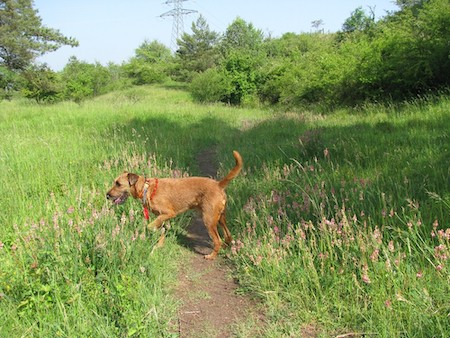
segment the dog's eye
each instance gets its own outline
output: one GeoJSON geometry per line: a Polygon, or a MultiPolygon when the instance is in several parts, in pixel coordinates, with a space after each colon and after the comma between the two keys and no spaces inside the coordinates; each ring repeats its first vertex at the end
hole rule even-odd
{"type": "Polygon", "coordinates": [[[121,185],[117,180],[115,185],[117,186],[115,187],[120,187],[121,185]]]}

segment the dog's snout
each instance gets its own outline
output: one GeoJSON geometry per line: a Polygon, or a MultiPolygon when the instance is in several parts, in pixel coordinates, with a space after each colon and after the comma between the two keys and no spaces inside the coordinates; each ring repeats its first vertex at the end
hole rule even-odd
{"type": "Polygon", "coordinates": [[[110,192],[107,192],[106,194],[106,198],[109,199],[111,199],[111,195],[110,192]]]}

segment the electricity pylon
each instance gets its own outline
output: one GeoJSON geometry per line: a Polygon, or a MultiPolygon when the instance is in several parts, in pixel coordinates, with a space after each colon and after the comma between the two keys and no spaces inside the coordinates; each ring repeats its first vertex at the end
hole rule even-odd
{"type": "Polygon", "coordinates": [[[173,9],[160,15],[162,17],[173,16],[173,22],[171,40],[171,48],[175,53],[177,46],[177,40],[183,32],[184,28],[183,20],[183,16],[189,14],[196,13],[196,10],[187,9],[183,8],[181,3],[188,0],[168,0],[164,3],[168,5],[173,4],[173,9]]]}

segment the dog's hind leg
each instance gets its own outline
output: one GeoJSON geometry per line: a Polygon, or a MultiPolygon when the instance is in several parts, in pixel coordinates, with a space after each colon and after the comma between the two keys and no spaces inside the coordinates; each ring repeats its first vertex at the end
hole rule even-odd
{"type": "Polygon", "coordinates": [[[220,249],[222,244],[217,227],[221,213],[216,211],[207,211],[203,210],[203,221],[213,242],[213,250],[210,255],[205,255],[204,258],[210,260],[215,259],[220,249]]]}
{"type": "Polygon", "coordinates": [[[230,245],[232,240],[232,236],[226,224],[226,219],[225,210],[224,210],[221,215],[219,219],[219,223],[224,233],[225,244],[230,245]]]}

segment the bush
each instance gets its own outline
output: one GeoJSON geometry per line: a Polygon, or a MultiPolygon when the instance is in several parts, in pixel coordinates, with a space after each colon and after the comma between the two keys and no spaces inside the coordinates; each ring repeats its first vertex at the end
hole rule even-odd
{"type": "Polygon", "coordinates": [[[149,63],[142,60],[136,59],[132,59],[129,63],[125,65],[125,70],[128,75],[132,80],[132,84],[139,85],[161,83],[165,81],[168,77],[165,73],[164,65],[156,63],[149,63]]]}
{"type": "Polygon", "coordinates": [[[56,102],[62,100],[64,87],[59,76],[45,65],[39,66],[31,67],[22,73],[22,76],[25,81],[22,91],[25,97],[33,99],[38,103],[45,102],[56,102]]]}
{"type": "Polygon", "coordinates": [[[230,84],[230,92],[225,98],[229,103],[237,105],[241,104],[244,98],[249,97],[256,96],[258,86],[260,85],[261,79],[260,67],[263,63],[263,59],[262,55],[257,55],[253,53],[247,53],[244,51],[238,51],[236,50],[228,55],[224,60],[221,66],[230,84]]]}
{"type": "Polygon", "coordinates": [[[13,92],[16,89],[18,77],[14,72],[10,70],[6,67],[0,66],[0,102],[2,99],[6,99],[10,100],[12,98],[13,92]]]}
{"type": "Polygon", "coordinates": [[[211,68],[204,72],[197,75],[193,80],[190,86],[190,90],[193,97],[196,101],[204,103],[209,102],[216,102],[225,100],[230,94],[231,89],[229,80],[224,73],[220,71],[216,68],[211,68]]]}
{"type": "Polygon", "coordinates": [[[98,63],[92,64],[78,60],[74,57],[70,58],[68,63],[62,71],[62,78],[66,84],[65,93],[65,97],[76,102],[79,102],[87,98],[103,94],[107,92],[111,82],[111,74],[107,68],[98,63]]]}

